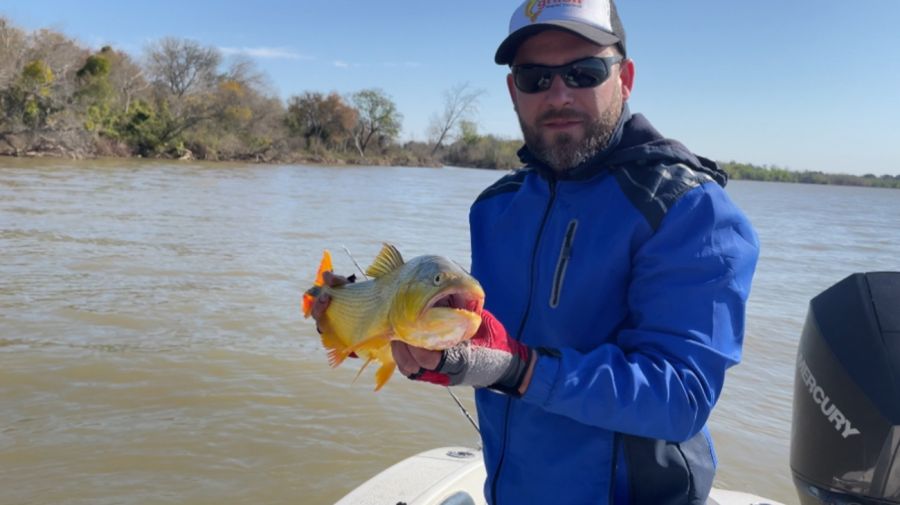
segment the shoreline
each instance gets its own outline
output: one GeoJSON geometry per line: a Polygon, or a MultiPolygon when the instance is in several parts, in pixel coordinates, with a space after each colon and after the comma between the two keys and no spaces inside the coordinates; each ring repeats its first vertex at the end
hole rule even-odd
{"type": "MultiPolygon", "coordinates": [[[[15,154],[7,152],[0,152],[0,159],[37,160],[45,159],[50,160],[84,161],[97,160],[121,160],[127,162],[144,161],[206,163],[220,164],[235,163],[244,163],[256,165],[273,164],[333,166],[392,166],[437,168],[448,166],[438,161],[430,160],[412,159],[405,157],[380,156],[369,158],[362,158],[356,157],[342,158],[314,155],[279,156],[271,157],[211,159],[207,158],[196,158],[192,155],[179,157],[171,156],[164,156],[144,157],[139,155],[133,156],[103,155],[76,153],[57,154],[50,151],[30,151],[20,154],[15,154]]],[[[482,168],[480,167],[460,167],[464,168],[482,168]]]]}
{"type": "MultiPolygon", "coordinates": [[[[433,159],[424,159],[411,152],[401,151],[395,155],[387,154],[365,159],[352,156],[345,158],[321,155],[283,155],[266,158],[205,159],[193,157],[189,151],[187,156],[175,157],[158,156],[154,157],[106,155],[86,155],[79,153],[60,155],[50,151],[31,151],[18,155],[0,151],[0,159],[27,160],[62,160],[75,161],[102,160],[106,162],[116,160],[127,163],[144,161],[157,162],[179,162],[221,164],[286,165],[309,165],[329,167],[360,167],[364,166],[383,167],[388,166],[434,168],[451,167],[484,170],[507,171],[512,169],[497,167],[484,167],[455,164],[448,165],[433,159]]],[[[836,186],[877,188],[888,189],[900,189],[900,175],[895,176],[885,175],[880,177],[869,174],[862,176],[846,174],[831,174],[820,172],[798,172],[772,167],[757,167],[752,165],[718,161],[719,166],[728,173],[730,181],[738,180],[836,186]]]]}

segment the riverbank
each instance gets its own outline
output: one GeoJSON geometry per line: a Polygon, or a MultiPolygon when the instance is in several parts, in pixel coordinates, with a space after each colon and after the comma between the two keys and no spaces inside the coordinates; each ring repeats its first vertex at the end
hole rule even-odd
{"type": "Polygon", "coordinates": [[[82,142],[72,145],[47,138],[40,139],[27,143],[24,148],[18,146],[16,141],[0,134],[0,157],[11,158],[40,158],[82,160],[109,158],[138,160],[143,159],[214,162],[235,162],[321,165],[396,166],[409,166],[438,167],[444,164],[430,156],[403,151],[387,152],[363,157],[355,153],[309,152],[284,149],[273,149],[233,156],[219,156],[200,147],[197,153],[187,147],[148,156],[133,154],[126,148],[108,143],[86,143],[82,142]]]}
{"type": "MultiPolygon", "coordinates": [[[[148,158],[137,156],[118,156],[108,153],[104,155],[88,155],[81,151],[68,150],[62,147],[40,150],[33,150],[16,153],[0,147],[0,157],[15,158],[100,159],[122,159],[139,160],[144,159],[235,163],[311,165],[328,166],[369,166],[438,167],[447,166],[499,170],[508,170],[518,167],[520,163],[508,156],[500,163],[493,163],[488,159],[468,159],[452,149],[446,149],[439,158],[429,154],[424,144],[417,146],[407,143],[408,149],[394,149],[381,154],[363,157],[347,153],[320,152],[314,153],[299,151],[263,154],[253,157],[240,157],[229,159],[198,157],[186,148],[178,155],[159,155],[148,158]]],[[[720,162],[720,166],[728,173],[730,180],[745,180],[809,184],[900,189],[900,176],[866,174],[862,176],[846,174],[831,174],[815,171],[797,172],[781,168],[740,163],[734,161],[720,162]]],[[[516,145],[515,141],[502,141],[509,144],[507,151],[511,150],[511,145],[516,145]]]]}

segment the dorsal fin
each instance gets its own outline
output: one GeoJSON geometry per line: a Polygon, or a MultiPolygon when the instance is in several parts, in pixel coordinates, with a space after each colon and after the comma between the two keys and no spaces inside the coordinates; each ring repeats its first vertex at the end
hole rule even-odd
{"type": "Polygon", "coordinates": [[[382,248],[372,264],[366,271],[366,275],[377,278],[387,274],[397,269],[404,264],[403,258],[397,249],[392,244],[384,243],[382,248]]]}

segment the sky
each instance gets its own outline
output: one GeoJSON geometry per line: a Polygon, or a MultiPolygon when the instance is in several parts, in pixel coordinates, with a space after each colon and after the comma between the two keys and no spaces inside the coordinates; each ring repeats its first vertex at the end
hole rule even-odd
{"type": "MultiPolygon", "coordinates": [[[[635,88],[629,101],[632,112],[642,113],[666,136],[680,140],[697,153],[720,161],[736,161],[791,169],[856,174],[900,174],[900,0],[619,0],[618,8],[626,30],[628,52],[636,66],[635,88]]],[[[283,99],[308,91],[348,93],[375,87],[387,92],[403,115],[402,140],[426,140],[429,120],[442,109],[444,92],[462,83],[483,91],[476,119],[480,133],[522,138],[505,84],[508,68],[493,64],[493,53],[508,31],[509,17],[522,2],[509,0],[368,0],[243,0],[162,0],[135,2],[88,0],[0,0],[0,15],[25,30],[49,28],[63,32],[91,49],[111,45],[140,59],[147,44],[166,36],[192,39],[228,54],[250,57],[268,77],[273,92],[283,99]]]]}

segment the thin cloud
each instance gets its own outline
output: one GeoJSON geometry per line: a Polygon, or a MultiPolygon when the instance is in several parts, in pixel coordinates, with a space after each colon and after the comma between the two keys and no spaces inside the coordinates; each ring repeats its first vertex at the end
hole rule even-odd
{"type": "Polygon", "coordinates": [[[230,56],[235,55],[246,56],[254,58],[273,59],[308,60],[313,59],[312,57],[298,53],[286,48],[274,47],[244,47],[240,48],[230,47],[219,47],[220,51],[224,54],[230,56]]]}
{"type": "Polygon", "coordinates": [[[412,68],[416,68],[421,66],[421,63],[417,62],[409,61],[403,62],[386,62],[382,64],[384,66],[388,68],[395,68],[399,67],[412,68]]]}
{"type": "Polygon", "coordinates": [[[347,69],[348,68],[364,68],[380,67],[387,68],[414,68],[421,67],[421,63],[409,61],[405,62],[385,62],[363,63],[352,63],[341,60],[334,60],[332,63],[334,67],[347,69]]]}

